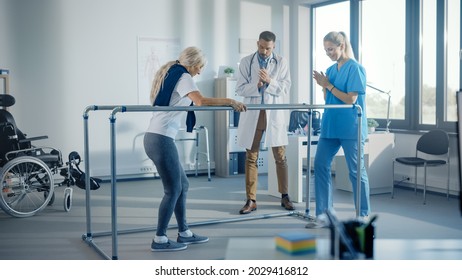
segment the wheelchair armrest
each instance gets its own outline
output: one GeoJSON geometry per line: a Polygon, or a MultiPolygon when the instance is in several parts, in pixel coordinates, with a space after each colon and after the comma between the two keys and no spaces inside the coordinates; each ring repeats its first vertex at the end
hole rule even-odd
{"type": "Polygon", "coordinates": [[[38,140],[48,139],[48,136],[36,136],[38,137],[33,137],[19,140],[19,143],[25,143],[38,140]]]}

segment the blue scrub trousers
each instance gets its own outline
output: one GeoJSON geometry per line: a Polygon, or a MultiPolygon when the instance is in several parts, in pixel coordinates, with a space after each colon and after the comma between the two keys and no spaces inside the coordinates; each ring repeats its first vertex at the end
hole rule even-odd
{"type": "MultiPolygon", "coordinates": [[[[332,178],[331,177],[331,164],[334,157],[342,146],[349,171],[349,176],[352,187],[355,206],[356,208],[357,168],[357,140],[352,139],[320,138],[317,145],[317,150],[314,163],[315,188],[316,208],[316,214],[317,216],[326,212],[327,209],[333,210],[332,178]]],[[[361,154],[361,195],[359,216],[367,216],[370,214],[369,183],[367,174],[364,163],[364,152],[361,154]]],[[[362,152],[364,149],[364,142],[362,142],[362,152]]]]}

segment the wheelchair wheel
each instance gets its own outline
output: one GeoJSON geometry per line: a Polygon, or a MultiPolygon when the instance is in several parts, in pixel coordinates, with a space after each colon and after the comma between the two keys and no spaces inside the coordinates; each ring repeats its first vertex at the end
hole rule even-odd
{"type": "Polygon", "coordinates": [[[42,161],[34,157],[27,156],[23,156],[12,159],[5,164],[1,170],[0,177],[1,186],[0,207],[8,214],[15,217],[29,217],[34,215],[44,209],[49,203],[54,193],[54,180],[53,175],[49,167],[42,161]]]}
{"type": "Polygon", "coordinates": [[[68,212],[71,210],[72,204],[72,199],[73,189],[68,187],[67,187],[64,192],[64,209],[67,213],[68,212]]]}
{"type": "MultiPolygon", "coordinates": [[[[52,206],[54,202],[55,198],[55,193],[53,192],[50,199],[48,203],[48,206],[52,206]]],[[[49,192],[47,191],[45,191],[44,194],[43,193],[45,200],[48,195],[49,197],[49,192]]]]}

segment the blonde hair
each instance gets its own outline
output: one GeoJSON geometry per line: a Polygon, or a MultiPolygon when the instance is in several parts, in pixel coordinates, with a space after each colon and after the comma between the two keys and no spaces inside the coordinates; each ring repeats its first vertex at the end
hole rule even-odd
{"type": "Polygon", "coordinates": [[[333,43],[338,46],[342,44],[344,44],[345,49],[345,53],[348,58],[355,58],[353,52],[352,47],[346,35],[343,31],[338,32],[334,31],[331,31],[333,32],[329,32],[324,38],[324,41],[328,41],[333,43]]]}
{"type": "Polygon", "coordinates": [[[170,61],[163,65],[159,69],[155,74],[153,81],[151,90],[150,97],[151,104],[153,104],[155,100],[158,93],[163,85],[166,75],[171,66],[177,63],[182,65],[187,68],[197,66],[205,66],[206,62],[206,59],[202,52],[199,48],[195,47],[188,47],[182,51],[180,55],[178,60],[174,61],[170,61]]]}

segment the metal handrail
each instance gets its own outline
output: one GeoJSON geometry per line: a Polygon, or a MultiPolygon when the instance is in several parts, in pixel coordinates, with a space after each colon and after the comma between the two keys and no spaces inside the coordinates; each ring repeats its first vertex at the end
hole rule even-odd
{"type": "MultiPolygon", "coordinates": [[[[117,228],[117,199],[116,148],[116,116],[118,113],[133,112],[178,111],[227,111],[234,110],[230,107],[226,106],[163,106],[139,105],[93,105],[86,107],[83,115],[84,123],[84,155],[86,159],[85,169],[86,175],[86,186],[90,186],[90,170],[89,149],[88,120],[90,111],[105,110],[111,111],[109,118],[110,122],[110,147],[111,169],[111,214],[112,258],[111,258],[93,242],[93,234],[91,228],[90,187],[86,187],[86,193],[87,233],[81,238],[95,249],[104,257],[108,259],[118,259],[118,240],[117,236],[119,232],[117,228]]],[[[362,113],[362,108],[358,105],[327,105],[305,104],[247,104],[247,110],[286,110],[290,109],[303,110],[308,110],[310,117],[308,124],[308,131],[311,131],[311,110],[318,109],[355,109],[358,114],[358,160],[361,160],[362,148],[362,139],[361,135],[362,125],[361,119],[362,113]]],[[[357,169],[356,216],[359,216],[361,192],[361,164],[358,164],[357,169]]],[[[305,217],[309,217],[310,201],[310,191],[309,193],[310,176],[307,176],[306,183],[306,202],[305,217]]],[[[307,153],[307,170],[310,170],[310,158],[311,154],[309,144],[308,143],[307,153]]],[[[311,142],[311,133],[307,133],[307,143],[311,142]]],[[[229,222],[229,220],[214,220],[213,223],[222,222],[229,222]]],[[[288,215],[298,214],[295,212],[288,212],[288,215]]],[[[209,224],[210,222],[195,223],[197,224],[209,224]]],[[[148,229],[144,228],[137,231],[145,231],[148,229]]],[[[125,231],[132,233],[138,230],[125,231]]],[[[268,217],[268,215],[254,218],[268,217]]]]}

